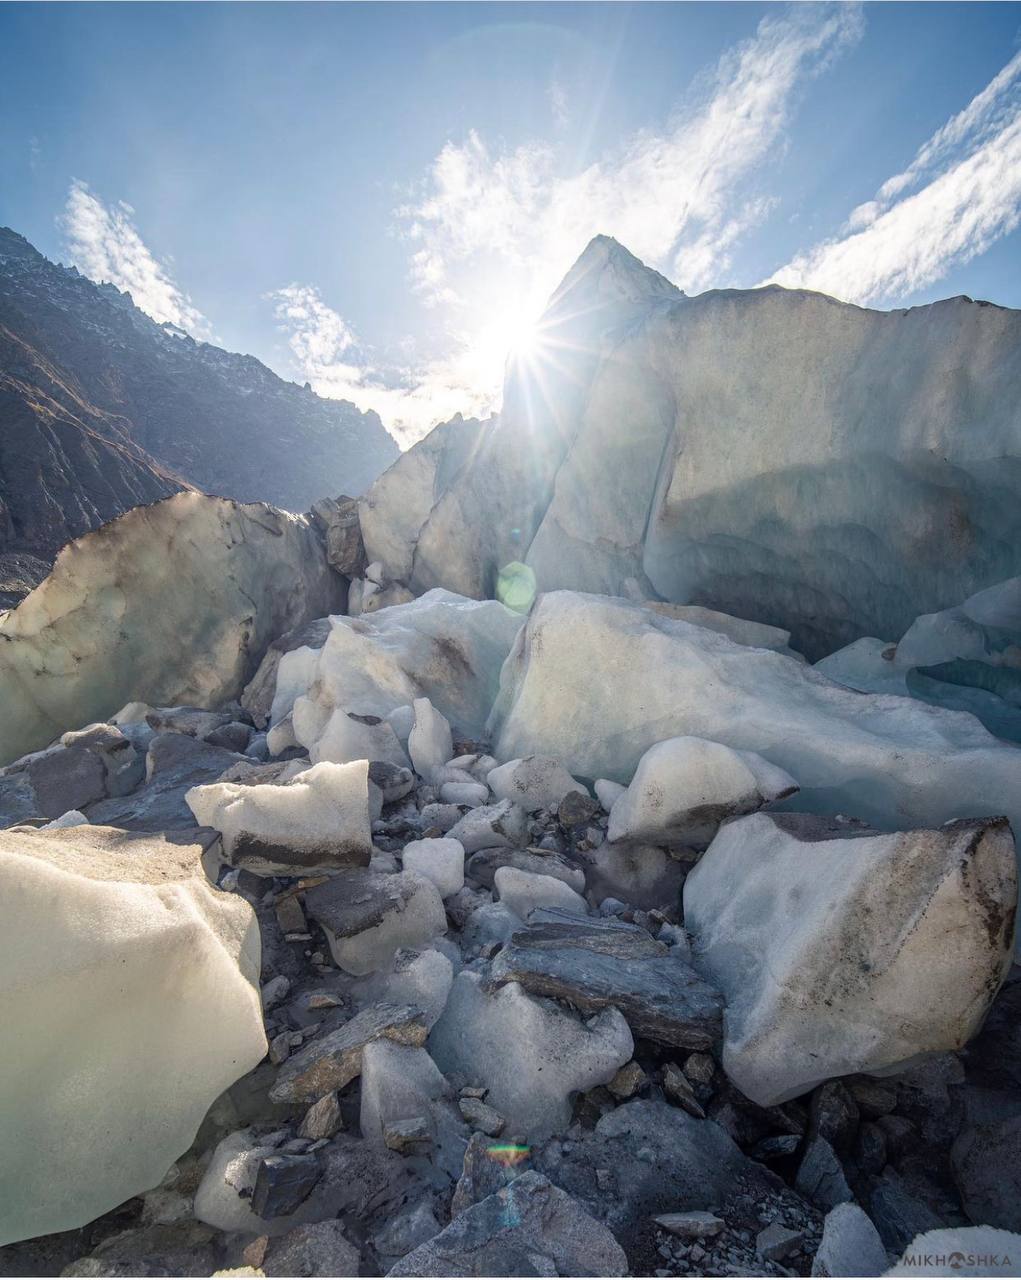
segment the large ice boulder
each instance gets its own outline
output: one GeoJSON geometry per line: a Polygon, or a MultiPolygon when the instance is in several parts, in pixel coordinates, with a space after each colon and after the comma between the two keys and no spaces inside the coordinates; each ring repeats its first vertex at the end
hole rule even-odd
{"type": "Polygon", "coordinates": [[[215,890],[202,875],[201,858],[210,833],[142,834],[88,825],[37,832],[10,830],[0,833],[0,930],[4,939],[4,963],[0,972],[0,1132],[0,1243],[77,1228],[160,1182],[174,1160],[188,1148],[205,1113],[219,1094],[262,1059],[266,1050],[259,990],[260,940],[255,915],[244,899],[215,890]]]}
{"type": "Polygon", "coordinates": [[[320,537],[307,520],[259,503],[245,504],[185,491],[151,506],[135,508],[63,548],[49,576],[15,609],[0,616],[0,698],[5,712],[0,723],[0,764],[45,745],[68,728],[106,719],[132,698],[163,705],[217,706],[239,695],[274,636],[343,606],[343,580],[329,567],[320,537]]]}
{"type": "Polygon", "coordinates": [[[792,776],[800,786],[796,807],[812,812],[854,814],[883,829],[932,826],[952,818],[1005,812],[1021,830],[1021,753],[991,736],[974,718],[902,698],[858,694],[782,654],[737,645],[727,637],[619,600],[563,591],[541,597],[509,656],[491,721],[496,755],[507,760],[535,751],[555,756],[576,776],[629,782],[643,753],[657,742],[681,734],[706,738],[741,751],[754,751],[792,776]]]}
{"type": "Polygon", "coordinates": [[[416,591],[439,585],[477,596],[491,595],[501,566],[520,560],[534,572],[540,592],[563,588],[624,595],[632,582],[643,595],[701,605],[791,629],[793,646],[814,659],[862,635],[899,636],[917,615],[944,607],[1017,571],[1021,541],[1021,415],[1018,392],[1021,313],[959,297],[907,310],[877,312],[811,292],[784,289],[714,290],[689,298],[603,235],[592,240],[550,301],[529,360],[509,363],[500,417],[482,430],[468,457],[454,441],[422,442],[419,465],[400,459],[401,484],[377,482],[371,504],[373,533],[402,520],[400,557],[416,591]]]}
{"type": "Polygon", "coordinates": [[[640,841],[659,846],[703,846],[709,843],[724,819],[745,815],[798,792],[796,780],[755,752],[737,751],[722,744],[685,736],[666,740],[647,750],[640,760],[630,786],[612,805],[607,832],[610,842],[640,841]]]}
{"type": "Polygon", "coordinates": [[[735,1085],[764,1107],[794,1097],[837,1075],[888,1071],[925,1053],[960,1049],[979,1028],[1011,964],[1017,895],[1017,872],[1013,838],[1005,819],[958,820],[938,829],[881,834],[850,821],[825,820],[811,815],[758,813],[726,824],[684,884],[684,917],[696,964],[726,995],[723,1064],[735,1085]]]}
{"type": "Polygon", "coordinates": [[[304,770],[280,784],[248,784],[225,781],[190,789],[184,797],[199,823],[222,833],[225,862],[265,876],[290,875],[368,865],[372,851],[367,760],[343,764],[321,763],[304,770]]]}
{"type": "Polygon", "coordinates": [[[271,711],[274,725],[292,710],[296,740],[314,752],[329,738],[334,715],[389,717],[396,709],[426,698],[441,715],[466,734],[480,733],[499,685],[500,670],[523,620],[497,601],[475,601],[436,589],[416,600],[358,617],[332,617],[330,632],[318,652],[303,646],[280,656],[277,674],[277,694],[271,711]]]}

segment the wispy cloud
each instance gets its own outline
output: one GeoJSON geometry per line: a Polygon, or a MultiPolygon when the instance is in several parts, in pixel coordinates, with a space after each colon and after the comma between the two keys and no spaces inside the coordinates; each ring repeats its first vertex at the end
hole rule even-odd
{"type": "Polygon", "coordinates": [[[159,323],[171,322],[197,337],[208,337],[209,325],[205,318],[171,278],[165,266],[154,257],[141,238],[132,221],[133,209],[123,202],[110,206],[92,193],[84,182],[75,179],[71,185],[61,223],[71,261],[89,278],[99,282],[108,282],[130,293],[136,305],[159,323]]]}
{"type": "MultiPolygon", "coordinates": [[[[312,305],[300,315],[281,313],[298,364],[318,390],[376,408],[403,440],[415,439],[449,410],[482,413],[498,405],[509,332],[538,317],[548,296],[590,239],[601,232],[611,235],[690,292],[714,283],[728,271],[735,246],[773,207],[771,196],[749,188],[758,172],[783,147],[800,88],[860,36],[862,18],[854,5],[804,5],[766,16],[751,38],[730,49],[664,127],[638,132],[616,150],[580,170],[565,142],[532,141],[509,150],[491,145],[476,131],[441,148],[415,198],[398,210],[398,221],[411,251],[412,281],[445,338],[445,356],[388,374],[359,365],[354,342],[336,343],[330,360],[310,357],[339,330],[312,305]]],[[[559,124],[566,122],[567,100],[556,83],[550,89],[551,108],[559,124]]]]}
{"type": "Polygon", "coordinates": [[[873,199],[855,208],[838,234],[796,256],[767,282],[816,289],[854,302],[871,303],[900,299],[942,278],[949,270],[980,255],[1021,223],[1021,52],[960,111],[926,141],[906,168],[885,181],[873,199]]]}
{"type": "Polygon", "coordinates": [[[324,302],[318,290],[312,286],[293,284],[270,294],[279,326],[286,336],[296,364],[318,395],[350,401],[363,410],[375,410],[403,448],[409,446],[439,423],[458,413],[486,415],[492,406],[489,385],[481,392],[479,372],[468,355],[469,343],[456,341],[451,356],[406,367],[379,368],[354,331],[339,314],[324,302]]]}

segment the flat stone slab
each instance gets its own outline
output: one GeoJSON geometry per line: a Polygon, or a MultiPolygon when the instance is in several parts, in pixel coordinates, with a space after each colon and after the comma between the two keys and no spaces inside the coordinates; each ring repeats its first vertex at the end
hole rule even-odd
{"type": "Polygon", "coordinates": [[[719,1042],[722,1032],[723,997],[691,968],[640,927],[621,922],[572,918],[567,913],[535,912],[526,928],[516,931],[492,964],[488,983],[493,987],[516,981],[530,994],[563,1000],[587,1015],[613,1006],[622,1013],[634,1035],[668,1046],[695,1050],[706,1049],[719,1042]]]}

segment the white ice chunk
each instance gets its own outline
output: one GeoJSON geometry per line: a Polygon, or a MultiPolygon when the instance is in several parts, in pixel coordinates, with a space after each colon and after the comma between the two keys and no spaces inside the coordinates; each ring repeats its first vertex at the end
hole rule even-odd
{"type": "Polygon", "coordinates": [[[527,811],[556,808],[564,797],[574,790],[587,794],[587,788],[570,774],[556,759],[548,756],[533,755],[522,759],[511,760],[495,768],[488,774],[487,781],[496,798],[516,802],[527,811]]]}
{"type": "Polygon", "coordinates": [[[424,1120],[430,1143],[420,1153],[431,1157],[453,1180],[461,1175],[468,1131],[454,1105],[452,1089],[426,1050],[379,1039],[365,1046],[362,1058],[360,1126],[363,1139],[378,1146],[384,1146],[386,1129],[402,1121],[424,1120]]]}
{"type": "Polygon", "coordinates": [[[587,907],[584,899],[568,885],[555,877],[529,872],[510,866],[501,866],[495,871],[494,882],[500,900],[523,921],[535,908],[559,908],[587,916],[587,907]]]}
{"type": "Polygon", "coordinates": [[[467,812],[447,833],[451,838],[459,840],[468,854],[482,848],[497,847],[525,847],[528,842],[528,820],[524,810],[512,802],[504,800],[494,805],[481,806],[467,812]]]}
{"type": "Polygon", "coordinates": [[[321,732],[312,742],[302,744],[309,747],[309,757],[313,764],[328,761],[342,764],[357,760],[382,761],[407,768],[409,760],[392,726],[387,720],[374,716],[363,716],[337,708],[323,727],[321,732]]]}
{"type": "Polygon", "coordinates": [[[405,847],[403,853],[403,864],[405,869],[419,874],[432,882],[444,899],[456,893],[464,886],[465,849],[458,840],[449,838],[429,838],[410,842],[405,847]]]}
{"type": "Polygon", "coordinates": [[[798,792],[796,780],[755,752],[737,751],[719,743],[686,736],[661,741],[643,754],[627,791],[614,802],[609,821],[608,838],[611,842],[636,841],[671,847],[708,845],[724,819],[747,814],[798,792]]]}
{"type": "Polygon", "coordinates": [[[408,739],[408,748],[413,766],[418,774],[427,781],[431,781],[433,770],[441,768],[453,753],[452,738],[450,724],[436,709],[428,698],[415,698],[414,703],[414,723],[408,739]]]}
{"type": "Polygon", "coordinates": [[[486,804],[489,799],[490,793],[489,788],[484,784],[473,782],[444,782],[441,787],[440,794],[442,802],[469,807],[478,807],[486,804]]]}
{"type": "Polygon", "coordinates": [[[488,995],[483,992],[481,975],[465,970],[455,979],[445,1011],[428,1039],[430,1052],[443,1073],[459,1075],[490,1090],[486,1101],[508,1120],[508,1131],[525,1135],[531,1141],[565,1130],[571,1118],[571,1095],[608,1082],[633,1055],[633,1037],[623,1017],[614,1007],[585,1022],[548,1000],[532,998],[513,982],[488,995]]]}
{"type": "Polygon", "coordinates": [[[206,1111],[219,1094],[262,1059],[266,1049],[259,989],[260,943],[255,914],[243,898],[213,889],[201,871],[202,845],[193,833],[149,834],[87,825],[41,832],[10,830],[0,833],[0,930],[4,939],[4,963],[0,973],[0,1091],[3,1139],[0,1143],[0,1243],[74,1229],[160,1183],[169,1166],[188,1148],[206,1111]]]}
{"type": "Polygon", "coordinates": [[[606,813],[610,812],[616,799],[623,794],[627,788],[621,784],[607,779],[597,779],[594,785],[596,795],[606,813]]]}
{"type": "Polygon", "coordinates": [[[198,823],[222,832],[225,862],[261,875],[289,875],[368,864],[372,850],[369,808],[368,762],[364,760],[345,764],[321,763],[305,770],[281,785],[244,785],[236,783],[217,783],[191,788],[185,798],[198,823]]]}

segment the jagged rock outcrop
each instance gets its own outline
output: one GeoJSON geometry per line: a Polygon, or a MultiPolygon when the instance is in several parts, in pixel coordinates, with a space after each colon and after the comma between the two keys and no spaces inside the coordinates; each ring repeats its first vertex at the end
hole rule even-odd
{"type": "Polygon", "coordinates": [[[0,1097],[4,1101],[0,1150],[0,1243],[77,1227],[157,1184],[191,1142],[206,1111],[221,1092],[260,1061],[266,1049],[259,995],[260,938],[254,913],[242,898],[220,892],[206,882],[200,860],[213,835],[193,830],[170,835],[142,835],[86,825],[49,831],[8,830],[0,834],[0,912],[6,954],[0,985],[0,1015],[5,1031],[0,1060],[0,1097]]]}
{"type": "Polygon", "coordinates": [[[67,728],[107,719],[129,700],[142,699],[155,704],[217,705],[241,693],[272,638],[341,606],[344,581],[327,565],[322,542],[307,520],[262,504],[241,504],[190,492],[132,511],[63,548],[49,577],[16,608],[0,616],[0,698],[6,711],[0,723],[0,763],[44,746],[67,728]]]}
{"type": "Polygon", "coordinates": [[[36,582],[63,544],[131,508],[190,486],[243,501],[266,501],[300,512],[327,491],[359,493],[397,457],[397,447],[374,412],[362,413],[350,402],[321,399],[309,390],[279,378],[253,357],[233,354],[150,319],[112,285],[96,285],[75,271],[52,264],[15,232],[0,227],[0,571],[7,583],[0,605],[11,604],[36,582]]]}
{"type": "Polygon", "coordinates": [[[815,658],[862,635],[900,635],[917,615],[949,606],[1016,571],[1021,545],[1021,409],[1021,312],[959,298],[886,314],[840,303],[824,295],[778,288],[714,291],[689,299],[606,236],[591,242],[548,305],[533,356],[510,367],[500,418],[481,433],[469,458],[454,445],[444,489],[444,441],[426,440],[401,461],[401,476],[378,482],[362,502],[367,554],[402,579],[412,561],[411,588],[442,586],[472,596],[493,595],[498,569],[513,560],[533,568],[540,591],[563,587],[610,594],[641,594],[703,605],[790,629],[794,647],[815,658]],[[396,542],[381,529],[402,529],[396,542]],[[411,497],[416,467],[423,478],[411,497]]]}

